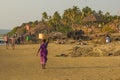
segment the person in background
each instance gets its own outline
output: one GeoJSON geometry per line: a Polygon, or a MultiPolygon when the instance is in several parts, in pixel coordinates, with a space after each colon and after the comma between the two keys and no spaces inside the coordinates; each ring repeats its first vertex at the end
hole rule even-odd
{"type": "Polygon", "coordinates": [[[42,68],[42,69],[46,69],[45,68],[46,65],[48,52],[47,47],[49,42],[49,38],[47,42],[45,38],[44,40],[43,38],[42,43],[39,48],[36,55],[37,57],[39,53],[40,57],[40,60],[42,68]]]}
{"type": "Polygon", "coordinates": [[[8,40],[9,40],[8,35],[5,35],[4,38],[6,48],[7,50],[9,45],[8,40]]]}
{"type": "Polygon", "coordinates": [[[11,45],[12,49],[15,49],[15,40],[16,42],[15,37],[14,35],[11,39],[11,45]]]}
{"type": "Polygon", "coordinates": [[[22,34],[20,37],[20,43],[23,44],[24,44],[24,36],[22,34]]]}
{"type": "Polygon", "coordinates": [[[111,41],[111,39],[109,35],[106,35],[106,43],[110,43],[111,41]]]}

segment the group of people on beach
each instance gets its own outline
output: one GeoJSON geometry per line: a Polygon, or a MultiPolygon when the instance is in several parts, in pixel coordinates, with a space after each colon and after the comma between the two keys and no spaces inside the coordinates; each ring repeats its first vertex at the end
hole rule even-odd
{"type": "Polygon", "coordinates": [[[13,50],[14,48],[15,50],[15,36],[12,36],[10,39],[7,34],[6,36],[5,34],[4,39],[6,47],[7,50],[10,43],[13,50]]]}
{"type": "Polygon", "coordinates": [[[26,42],[30,41],[30,36],[28,35],[24,36],[24,35],[15,34],[12,36],[10,36],[6,34],[5,36],[4,34],[4,40],[6,47],[7,50],[10,44],[12,48],[15,49],[15,44],[24,44],[26,42]]]}

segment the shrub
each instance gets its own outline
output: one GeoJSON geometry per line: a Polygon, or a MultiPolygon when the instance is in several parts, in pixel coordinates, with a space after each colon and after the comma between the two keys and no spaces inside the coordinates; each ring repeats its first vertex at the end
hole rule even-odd
{"type": "Polygon", "coordinates": [[[14,34],[15,34],[19,27],[14,27],[16,28],[12,28],[14,29],[12,30],[8,33],[10,36],[14,34]]]}
{"type": "Polygon", "coordinates": [[[114,33],[116,31],[109,26],[106,26],[102,28],[102,32],[114,33]]]}

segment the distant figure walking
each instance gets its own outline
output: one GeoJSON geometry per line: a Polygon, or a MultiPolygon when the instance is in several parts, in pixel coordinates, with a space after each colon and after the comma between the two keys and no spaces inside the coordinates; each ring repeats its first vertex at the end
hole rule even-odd
{"type": "Polygon", "coordinates": [[[39,48],[37,54],[36,55],[37,57],[39,53],[40,55],[40,61],[42,66],[42,70],[43,68],[44,70],[46,65],[48,52],[47,47],[49,42],[49,38],[47,42],[45,38],[44,40],[43,38],[42,43],[39,48]]]}
{"type": "Polygon", "coordinates": [[[5,35],[4,38],[6,48],[7,50],[9,45],[8,40],[9,40],[8,35],[5,35]]]}
{"type": "Polygon", "coordinates": [[[109,35],[106,35],[106,43],[110,43],[111,41],[111,39],[109,35]]]}
{"type": "Polygon", "coordinates": [[[11,45],[12,49],[15,49],[15,40],[16,42],[15,37],[14,35],[11,39],[11,45]]]}

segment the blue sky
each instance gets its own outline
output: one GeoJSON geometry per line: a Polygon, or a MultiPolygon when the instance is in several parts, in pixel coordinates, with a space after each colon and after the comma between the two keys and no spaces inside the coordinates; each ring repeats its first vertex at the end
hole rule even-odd
{"type": "Polygon", "coordinates": [[[61,14],[63,13],[65,9],[72,8],[74,6],[78,6],[81,10],[84,7],[88,6],[92,9],[97,11],[100,10],[104,12],[104,13],[106,12],[110,12],[110,14],[115,15],[120,15],[120,0],[0,0],[0,29],[12,29],[16,26],[20,26],[22,23],[26,23],[30,21],[41,20],[41,16],[44,11],[48,13],[48,15],[53,15],[54,12],[57,11],[61,14]]]}

